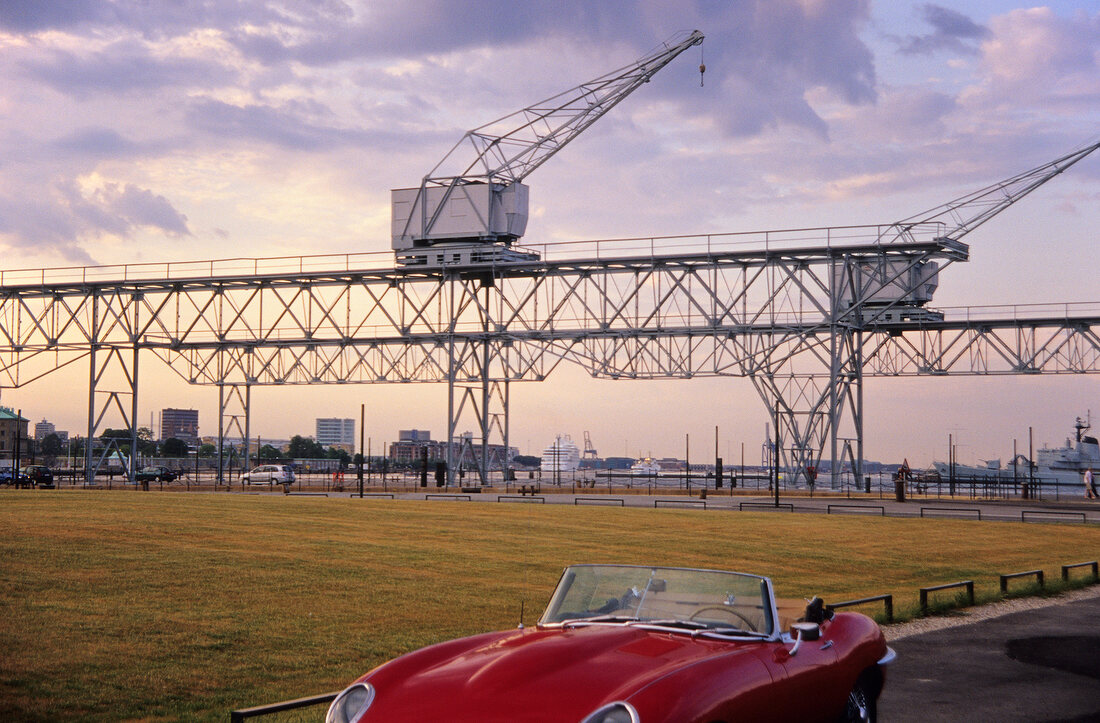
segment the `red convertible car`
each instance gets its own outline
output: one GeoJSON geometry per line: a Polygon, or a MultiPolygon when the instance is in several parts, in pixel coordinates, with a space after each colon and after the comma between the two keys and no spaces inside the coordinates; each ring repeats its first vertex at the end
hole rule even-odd
{"type": "Polygon", "coordinates": [[[795,610],[777,603],[768,577],[708,570],[616,565],[574,565],[566,569],[537,627],[490,633],[438,644],[402,656],[370,671],[338,695],[327,712],[326,723],[446,721],[450,723],[733,723],[741,721],[874,721],[886,664],[894,657],[876,623],[861,614],[826,612],[818,597],[795,610]]]}

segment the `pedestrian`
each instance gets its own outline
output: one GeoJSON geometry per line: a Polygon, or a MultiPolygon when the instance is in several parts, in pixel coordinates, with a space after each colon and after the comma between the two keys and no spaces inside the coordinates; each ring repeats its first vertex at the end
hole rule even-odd
{"type": "Polygon", "coordinates": [[[1088,499],[1097,499],[1098,495],[1096,489],[1093,469],[1090,467],[1084,472],[1084,478],[1085,494],[1088,499]]]}

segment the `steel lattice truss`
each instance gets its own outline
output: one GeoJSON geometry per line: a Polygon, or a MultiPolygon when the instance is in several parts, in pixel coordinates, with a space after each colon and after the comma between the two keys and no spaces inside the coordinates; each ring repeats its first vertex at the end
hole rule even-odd
{"type": "Polygon", "coordinates": [[[889,247],[851,243],[814,247],[616,257],[431,272],[390,269],[66,284],[58,281],[0,287],[0,385],[18,387],[87,356],[93,348],[148,348],[192,384],[302,384],[341,382],[430,382],[485,379],[480,350],[489,344],[495,364],[489,380],[543,380],[563,358],[582,364],[595,375],[633,377],[747,374],[782,364],[789,357],[818,352],[814,334],[874,321],[855,305],[837,309],[832,289],[846,265],[886,285],[900,266],[966,258],[958,246],[928,240],[889,247]]]}
{"type": "Polygon", "coordinates": [[[1013,319],[885,321],[890,307],[863,303],[909,268],[932,261],[947,264],[966,259],[966,246],[938,237],[934,228],[899,245],[880,245],[881,228],[862,229],[801,231],[752,251],[721,251],[715,237],[708,237],[709,252],[653,254],[433,272],[392,269],[104,282],[23,284],[0,289],[0,378],[5,386],[23,386],[76,361],[91,364],[91,394],[110,394],[110,402],[126,413],[111,385],[129,395],[135,419],[138,352],[156,355],[189,382],[230,388],[285,384],[423,382],[450,384],[449,436],[456,437],[462,416],[471,417],[478,432],[463,455],[471,466],[486,468],[489,439],[507,441],[507,385],[511,382],[545,380],[562,361],[581,365],[594,377],[628,379],[748,376],[766,403],[780,413],[783,464],[796,471],[817,464],[826,448],[836,460],[841,439],[862,440],[861,380],[864,375],[1038,373],[1080,373],[1100,370],[1099,317],[1071,316],[1013,319]]]}
{"type": "Polygon", "coordinates": [[[1061,316],[1051,316],[1037,310],[1033,318],[975,319],[927,324],[901,334],[894,330],[883,330],[865,333],[863,342],[864,374],[876,376],[1048,374],[1078,374],[1095,372],[1100,364],[1100,317],[1093,308],[1093,315],[1067,313],[1061,316]]]}

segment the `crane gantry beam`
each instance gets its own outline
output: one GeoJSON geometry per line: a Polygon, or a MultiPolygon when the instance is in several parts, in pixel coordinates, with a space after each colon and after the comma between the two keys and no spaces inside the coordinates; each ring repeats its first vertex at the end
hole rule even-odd
{"type": "MultiPolygon", "coordinates": [[[[603,243],[597,258],[428,271],[404,269],[365,269],[66,282],[62,274],[26,283],[0,285],[0,375],[6,386],[19,386],[40,376],[33,362],[46,359],[49,366],[63,366],[92,346],[155,349],[167,356],[188,356],[194,382],[255,384],[336,381],[332,374],[305,379],[281,372],[301,365],[220,365],[212,360],[232,350],[259,358],[297,349],[354,348],[361,354],[378,353],[378,362],[369,366],[378,381],[439,381],[449,365],[431,362],[438,351],[455,342],[573,343],[591,337],[612,339],[641,332],[756,332],[784,328],[806,332],[831,325],[830,285],[837,267],[859,267],[888,284],[897,265],[966,259],[964,248],[932,239],[936,227],[925,230],[929,239],[886,248],[872,242],[882,227],[872,226],[768,232],[761,248],[740,249],[756,235],[733,234],[645,240],[655,246],[681,246],[681,252],[633,254],[616,249],[637,247],[638,239],[603,243]],[[393,349],[416,350],[410,363],[397,363],[393,349]]],[[[544,378],[543,365],[530,361],[508,375],[510,379],[544,378]]],[[[851,307],[836,313],[839,321],[856,319],[851,307]]],[[[143,276],[140,269],[123,269],[122,275],[143,276]]]]}
{"type": "MultiPolygon", "coordinates": [[[[745,376],[755,380],[763,397],[782,401],[788,439],[808,445],[811,466],[838,420],[836,404],[848,405],[844,418],[859,419],[850,381],[861,376],[1096,372],[1099,367],[1098,316],[1074,311],[1025,319],[1008,312],[1004,317],[880,322],[838,328],[827,323],[828,301],[820,296],[839,257],[817,251],[673,256],[568,263],[517,273],[416,275],[398,271],[274,278],[126,282],[47,292],[40,287],[5,288],[0,305],[0,363],[5,386],[22,386],[57,368],[91,357],[101,397],[105,364],[114,364],[120,390],[134,394],[137,386],[126,375],[134,349],[154,354],[190,383],[219,385],[426,382],[492,386],[499,408],[508,381],[546,380],[562,362],[581,365],[596,378],[634,379],[745,376]],[[836,375],[824,374],[834,359],[862,359],[861,370],[844,361],[836,375]],[[485,365],[485,344],[491,345],[490,364],[485,365]]],[[[904,258],[942,258],[958,251],[933,245],[905,251],[904,258]]],[[[467,386],[461,396],[478,419],[491,414],[467,386]]],[[[854,246],[854,258],[866,264],[868,249],[854,246]]],[[[134,398],[109,396],[113,408],[134,398]]],[[[452,431],[463,409],[449,419],[452,431]]]]}

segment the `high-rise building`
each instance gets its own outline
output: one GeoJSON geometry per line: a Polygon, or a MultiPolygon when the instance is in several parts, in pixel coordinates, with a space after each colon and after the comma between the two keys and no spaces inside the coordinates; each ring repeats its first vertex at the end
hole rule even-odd
{"type": "Polygon", "coordinates": [[[197,443],[199,439],[198,428],[198,411],[194,409],[182,409],[168,408],[161,410],[160,439],[165,440],[173,437],[192,444],[197,443]]]}
{"type": "Polygon", "coordinates": [[[49,435],[57,432],[54,424],[44,419],[42,421],[35,424],[34,439],[39,442],[49,435]]]}
{"type": "Polygon", "coordinates": [[[316,428],[315,441],[325,447],[337,445],[354,447],[355,443],[355,420],[350,418],[316,418],[316,428]]]}

